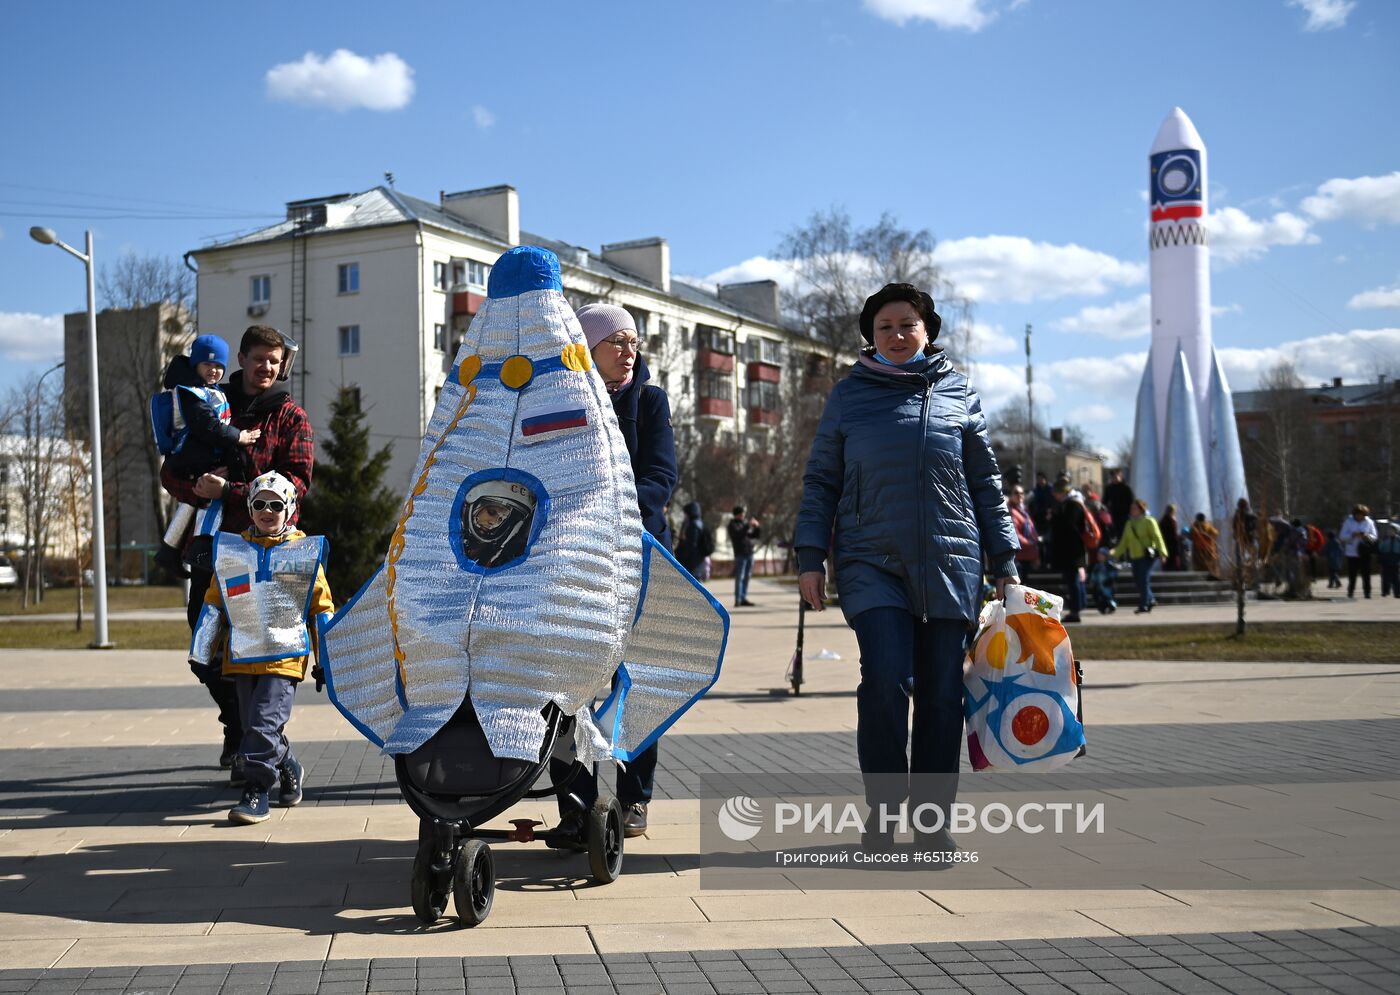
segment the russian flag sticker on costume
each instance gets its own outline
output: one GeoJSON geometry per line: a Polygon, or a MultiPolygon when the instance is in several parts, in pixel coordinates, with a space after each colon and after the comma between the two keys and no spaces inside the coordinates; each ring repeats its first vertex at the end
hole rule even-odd
{"type": "Polygon", "coordinates": [[[589,424],[587,411],[583,408],[575,405],[553,403],[534,407],[523,411],[520,420],[520,433],[524,441],[532,442],[564,432],[586,428],[589,424]]]}
{"type": "Polygon", "coordinates": [[[251,579],[250,574],[244,574],[230,578],[227,583],[227,596],[234,597],[249,593],[251,589],[251,579]]]}

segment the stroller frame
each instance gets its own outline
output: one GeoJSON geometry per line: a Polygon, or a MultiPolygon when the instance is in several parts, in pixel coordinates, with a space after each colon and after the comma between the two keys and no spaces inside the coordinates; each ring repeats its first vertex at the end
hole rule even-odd
{"type": "Polygon", "coordinates": [[[395,777],[408,807],[419,817],[419,837],[410,879],[413,910],[423,925],[432,925],[442,918],[450,894],[461,922],[471,928],[489,917],[495,894],[495,868],[489,842],[544,842],[549,848],[587,853],[593,879],[601,884],[611,883],[620,875],[624,852],[624,831],[621,807],[613,795],[602,793],[591,808],[567,787],[584,768],[576,759],[561,783],[537,790],[532,786],[547,769],[556,743],[570,721],[552,702],[543,711],[547,729],[538,761],[526,765],[515,777],[488,793],[456,795],[430,791],[416,783],[410,772],[408,755],[395,755],[395,777]],[[542,823],[527,819],[512,820],[513,829],[486,829],[481,826],[521,800],[558,796],[572,811],[583,816],[583,832],[558,825],[552,829],[536,830],[542,823]]]}

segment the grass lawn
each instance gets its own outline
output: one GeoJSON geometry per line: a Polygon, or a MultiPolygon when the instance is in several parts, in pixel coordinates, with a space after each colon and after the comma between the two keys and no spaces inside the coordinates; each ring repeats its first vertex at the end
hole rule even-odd
{"type": "MultiPolygon", "coordinates": [[[[88,620],[80,631],[75,631],[72,622],[32,621],[0,622],[0,649],[85,649],[93,638],[93,624],[88,620]]],[[[188,650],[190,642],[190,631],[185,621],[134,621],[110,620],[109,625],[109,639],[120,649],[188,650]]]]}
{"type": "MultiPolygon", "coordinates": [[[[123,586],[108,588],[108,611],[179,607],[184,605],[182,588],[178,586],[123,586]]],[[[76,613],[78,589],[70,587],[53,587],[45,590],[43,602],[22,609],[22,591],[18,589],[0,590],[0,615],[47,614],[76,613]]],[[[91,588],[83,588],[84,612],[91,613],[93,596],[91,588]]]]}
{"type": "Polygon", "coordinates": [[[1175,661],[1396,663],[1400,636],[1400,622],[1273,622],[1249,624],[1244,638],[1234,638],[1234,624],[1111,626],[1068,626],[1075,656],[1083,660],[1171,660],[1175,661]]]}

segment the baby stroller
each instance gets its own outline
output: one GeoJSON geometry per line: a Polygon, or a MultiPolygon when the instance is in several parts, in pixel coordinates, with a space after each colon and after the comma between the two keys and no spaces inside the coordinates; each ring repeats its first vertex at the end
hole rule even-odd
{"type": "Polygon", "coordinates": [[[602,793],[589,811],[579,797],[568,790],[568,784],[583,767],[576,760],[563,783],[538,790],[532,787],[547,767],[556,744],[566,742],[573,723],[551,702],[542,712],[547,728],[538,762],[495,758],[468,697],[447,724],[415,751],[395,756],[395,775],[405,800],[420,821],[418,845],[412,868],[411,889],[413,911],[424,924],[431,925],[443,917],[450,893],[460,920],[469,928],[480,924],[490,915],[495,889],[494,859],[488,842],[544,842],[551,848],[586,852],[594,881],[611,884],[622,871],[624,831],[621,807],[614,796],[602,793]],[[538,822],[527,819],[512,820],[513,830],[480,828],[520,800],[550,797],[558,794],[584,815],[582,834],[556,828],[537,831],[538,822]]]}

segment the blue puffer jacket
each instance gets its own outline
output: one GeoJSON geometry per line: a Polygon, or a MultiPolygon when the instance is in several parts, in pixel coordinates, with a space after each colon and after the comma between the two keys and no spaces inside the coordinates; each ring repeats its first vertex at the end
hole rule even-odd
{"type": "Polygon", "coordinates": [[[863,358],[830,393],[804,476],[803,498],[794,540],[802,571],[821,569],[834,524],[836,584],[847,621],[874,607],[900,607],[919,617],[977,619],[985,551],[997,577],[1013,575],[1017,536],[1002,494],[999,472],[989,441],[978,395],[942,352],[937,353],[919,373],[906,373],[863,358]]]}

